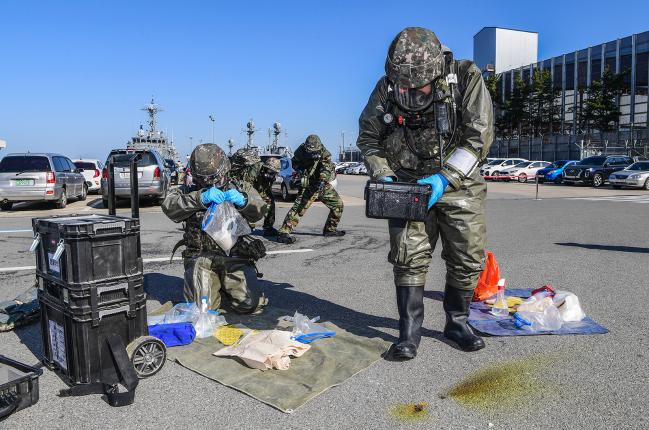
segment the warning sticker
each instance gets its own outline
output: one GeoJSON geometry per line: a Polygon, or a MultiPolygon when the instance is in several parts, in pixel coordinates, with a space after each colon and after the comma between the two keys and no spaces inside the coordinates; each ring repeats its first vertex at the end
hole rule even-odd
{"type": "Polygon", "coordinates": [[[60,274],[60,261],[54,258],[54,254],[48,252],[48,265],[49,271],[58,274],[60,274]]]}
{"type": "Polygon", "coordinates": [[[62,326],[52,320],[49,320],[49,333],[52,356],[52,361],[59,365],[62,369],[67,370],[67,365],[64,330],[62,326]]]}

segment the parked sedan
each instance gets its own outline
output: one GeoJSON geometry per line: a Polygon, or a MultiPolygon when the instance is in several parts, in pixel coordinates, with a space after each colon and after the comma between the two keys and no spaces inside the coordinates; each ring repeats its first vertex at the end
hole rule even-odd
{"type": "Polygon", "coordinates": [[[649,191],[649,161],[641,161],[635,163],[620,171],[615,172],[609,176],[609,182],[613,188],[618,189],[624,187],[643,188],[649,191]]]}
{"type": "Polygon", "coordinates": [[[0,162],[0,209],[5,210],[10,210],[14,203],[28,201],[51,201],[55,203],[57,208],[64,208],[67,204],[69,197],[76,197],[80,200],[86,199],[88,189],[80,169],[75,166],[69,158],[58,154],[44,153],[22,153],[6,155],[0,162]]]}
{"type": "Polygon", "coordinates": [[[301,180],[299,172],[295,171],[292,166],[292,161],[291,157],[285,156],[280,159],[280,171],[276,177],[276,179],[272,186],[272,193],[281,195],[282,200],[289,201],[291,197],[297,195],[299,192],[301,184],[301,180]]]}
{"type": "Polygon", "coordinates": [[[551,164],[550,162],[542,161],[526,161],[517,164],[511,168],[504,170],[500,174],[500,176],[504,176],[506,181],[508,181],[513,178],[517,179],[519,182],[524,183],[530,178],[535,178],[537,171],[551,164]]]}
{"type": "Polygon", "coordinates": [[[102,200],[105,207],[108,207],[108,161],[112,158],[114,164],[115,186],[115,194],[116,198],[130,198],[131,194],[130,173],[130,160],[134,153],[140,153],[141,157],[138,163],[137,173],[138,177],[138,192],[140,197],[149,197],[154,199],[157,203],[161,204],[167,194],[171,182],[169,170],[165,167],[164,160],[160,154],[154,149],[139,150],[125,149],[113,149],[109,155],[106,166],[103,170],[101,183],[102,195],[102,200]]]}
{"type": "Polygon", "coordinates": [[[349,174],[358,175],[365,175],[367,174],[367,170],[365,165],[361,163],[358,164],[352,167],[348,168],[346,172],[349,174]]]}
{"type": "Polygon", "coordinates": [[[549,182],[553,182],[557,184],[562,183],[562,174],[566,167],[574,166],[578,162],[575,160],[559,160],[546,167],[537,171],[537,178],[539,183],[549,182]]]}
{"type": "Polygon", "coordinates": [[[517,164],[528,160],[517,158],[507,158],[505,159],[497,159],[493,160],[482,166],[480,170],[480,174],[487,177],[494,176],[502,176],[502,171],[511,168],[517,164]]]}
{"type": "Polygon", "coordinates": [[[99,160],[87,159],[81,159],[73,161],[76,167],[81,170],[86,182],[88,192],[99,192],[101,188],[101,171],[103,168],[103,164],[99,160]]]}

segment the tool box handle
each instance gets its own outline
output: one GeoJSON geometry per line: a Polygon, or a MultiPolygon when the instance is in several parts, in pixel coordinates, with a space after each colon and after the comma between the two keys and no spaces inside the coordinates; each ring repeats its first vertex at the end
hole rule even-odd
{"type": "MultiPolygon", "coordinates": [[[[132,218],[139,218],[139,193],[137,171],[138,161],[142,156],[142,152],[135,152],[129,160],[130,162],[130,177],[131,199],[131,206],[132,218]]],[[[109,215],[114,216],[116,215],[116,200],[115,191],[114,168],[114,161],[113,156],[110,156],[107,163],[108,183],[108,211],[109,215]]]]}
{"type": "Polygon", "coordinates": [[[130,305],[128,304],[118,308],[101,310],[98,311],[98,317],[100,321],[104,316],[106,316],[116,314],[123,312],[130,313],[130,305]]]}

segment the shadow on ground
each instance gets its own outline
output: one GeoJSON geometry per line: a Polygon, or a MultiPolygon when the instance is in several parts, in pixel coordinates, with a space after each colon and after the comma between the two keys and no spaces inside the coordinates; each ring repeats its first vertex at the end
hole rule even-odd
{"type": "Polygon", "coordinates": [[[564,243],[555,243],[556,245],[572,247],[576,247],[594,250],[614,251],[618,252],[639,253],[649,253],[649,248],[628,246],[610,245],[588,244],[583,244],[571,242],[564,243]]]}

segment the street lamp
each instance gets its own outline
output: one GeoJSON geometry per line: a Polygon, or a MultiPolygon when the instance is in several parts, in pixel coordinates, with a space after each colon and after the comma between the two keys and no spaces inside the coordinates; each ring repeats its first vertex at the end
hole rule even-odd
{"type": "Polygon", "coordinates": [[[211,115],[209,115],[209,118],[212,123],[212,141],[213,145],[215,143],[214,132],[215,120],[213,116],[211,115]]]}

